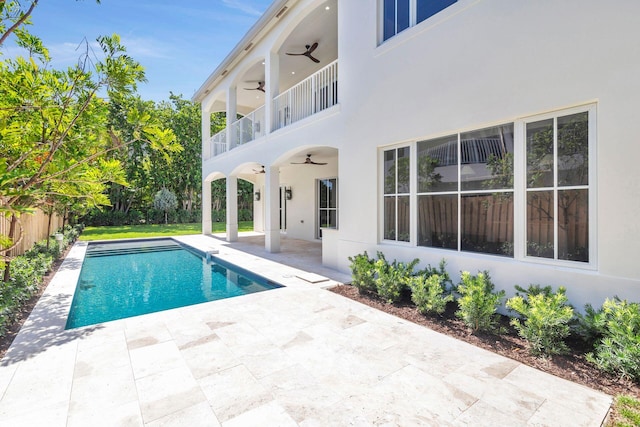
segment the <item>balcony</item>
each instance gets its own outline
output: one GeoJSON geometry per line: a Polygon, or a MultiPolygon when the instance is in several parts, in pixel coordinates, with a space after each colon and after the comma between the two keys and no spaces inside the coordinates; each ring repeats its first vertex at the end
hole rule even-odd
{"type": "MultiPolygon", "coordinates": [[[[271,121],[271,132],[280,129],[333,106],[338,103],[338,61],[336,60],[276,97],[272,100],[271,121]]],[[[227,130],[225,129],[214,135],[210,140],[210,151],[212,158],[238,146],[242,145],[266,135],[265,123],[267,119],[264,105],[231,124],[231,141],[227,141],[227,130]]]]}

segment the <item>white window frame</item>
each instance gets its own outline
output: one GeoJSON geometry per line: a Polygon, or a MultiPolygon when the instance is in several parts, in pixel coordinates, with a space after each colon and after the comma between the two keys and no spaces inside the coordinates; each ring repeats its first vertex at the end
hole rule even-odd
{"type": "Polygon", "coordinates": [[[381,193],[379,208],[381,220],[379,223],[379,241],[406,246],[415,246],[416,233],[417,229],[417,212],[414,207],[417,199],[415,188],[416,179],[414,170],[415,164],[416,145],[415,142],[407,142],[384,147],[380,149],[379,161],[380,179],[379,183],[380,187],[380,195],[381,193]],[[409,193],[397,193],[397,180],[398,176],[397,163],[397,149],[409,148],[409,193]],[[398,203],[397,198],[409,196],[409,209],[410,214],[409,233],[409,241],[398,240],[398,203]],[[384,204],[385,197],[390,197],[392,196],[396,198],[395,209],[396,218],[395,235],[396,239],[385,239],[384,234],[384,204]],[[384,192],[385,181],[384,170],[384,153],[391,150],[395,150],[396,170],[395,172],[396,192],[388,194],[384,192]]]}
{"type": "MultiPolygon", "coordinates": [[[[510,259],[515,261],[586,270],[596,270],[598,265],[597,240],[597,195],[596,182],[597,160],[596,156],[597,146],[597,104],[590,103],[530,116],[525,116],[515,119],[498,121],[487,124],[403,142],[378,148],[378,169],[379,173],[378,186],[379,201],[378,206],[379,217],[378,230],[380,243],[414,247],[419,250],[430,251],[439,251],[444,257],[448,253],[454,253],[458,256],[481,256],[499,260],[510,259]],[[417,219],[417,200],[418,196],[416,163],[417,159],[417,142],[457,134],[459,151],[460,149],[460,134],[502,125],[513,122],[514,142],[514,171],[513,204],[514,208],[513,235],[514,257],[479,252],[461,251],[460,244],[461,223],[460,206],[462,194],[459,181],[458,191],[449,192],[458,195],[458,249],[440,249],[436,247],[418,246],[417,219]],[[588,144],[589,168],[588,201],[588,214],[589,262],[543,258],[526,255],[527,199],[526,176],[526,124],[533,122],[575,114],[587,111],[589,121],[588,126],[589,140],[588,144]],[[410,242],[384,239],[384,151],[408,147],[410,151],[410,234],[410,242]]],[[[458,150],[458,167],[460,167],[460,154],[458,150]]],[[[395,193],[395,196],[404,195],[406,193],[395,193]]]]}
{"type": "Polygon", "coordinates": [[[519,180],[517,188],[521,194],[516,199],[516,213],[520,212],[523,214],[513,215],[520,221],[518,233],[513,238],[520,237],[517,251],[513,250],[518,254],[517,259],[535,263],[593,270],[597,269],[597,213],[596,182],[596,160],[597,129],[596,125],[597,109],[596,104],[588,104],[527,117],[520,120],[519,134],[521,141],[517,144],[519,151],[515,160],[518,167],[514,169],[519,180]],[[527,172],[526,157],[526,125],[530,123],[544,120],[553,119],[554,123],[554,164],[557,164],[557,139],[556,131],[558,118],[584,112],[588,113],[588,169],[588,185],[570,186],[572,188],[588,190],[588,217],[589,261],[585,262],[557,259],[558,244],[558,235],[557,192],[564,186],[558,186],[554,177],[554,186],[549,188],[554,191],[554,258],[544,258],[527,255],[527,220],[526,216],[527,198],[526,176],[527,172]]]}
{"type": "MultiPolygon", "coordinates": [[[[395,13],[394,34],[386,39],[384,37],[384,12],[385,14],[384,4],[385,0],[378,0],[378,45],[382,44],[394,38],[399,34],[408,30],[423,22],[427,21],[432,17],[429,17],[420,22],[417,22],[417,0],[409,0],[409,23],[407,28],[400,31],[397,30],[397,0],[396,0],[395,13]]],[[[439,12],[440,13],[460,2],[464,0],[455,0],[457,1],[439,12]]]]}

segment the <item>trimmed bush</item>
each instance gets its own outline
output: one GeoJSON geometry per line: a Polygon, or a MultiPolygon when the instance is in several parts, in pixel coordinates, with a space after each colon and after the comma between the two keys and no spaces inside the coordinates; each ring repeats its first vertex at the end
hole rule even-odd
{"type": "Polygon", "coordinates": [[[389,303],[395,303],[400,300],[404,292],[408,287],[409,280],[413,274],[413,269],[420,259],[415,259],[409,263],[398,262],[394,259],[393,263],[389,263],[381,252],[378,252],[378,259],[375,263],[376,273],[376,287],[378,295],[389,303]]]}
{"type": "Polygon", "coordinates": [[[494,292],[495,286],[491,281],[488,272],[480,272],[476,277],[467,272],[462,272],[461,283],[457,286],[456,291],[460,296],[457,301],[460,309],[455,313],[474,333],[481,331],[493,333],[499,332],[498,325],[498,320],[497,309],[505,295],[505,291],[494,292]]]}
{"type": "Polygon", "coordinates": [[[411,298],[413,302],[417,307],[420,313],[425,314],[441,314],[445,311],[447,303],[454,300],[448,285],[451,281],[445,268],[446,262],[444,259],[440,262],[438,270],[430,265],[415,276],[410,279],[409,284],[411,291],[411,298]]]}
{"type": "Polygon", "coordinates": [[[375,274],[376,272],[374,259],[370,259],[366,251],[362,254],[359,254],[353,257],[348,258],[351,263],[350,267],[352,274],[352,283],[358,290],[361,295],[368,292],[375,292],[376,290],[375,274]]]}
{"type": "Polygon", "coordinates": [[[591,315],[588,321],[593,335],[596,339],[594,352],[587,354],[586,359],[596,365],[601,370],[618,375],[622,378],[630,379],[636,382],[640,382],[640,304],[627,302],[616,297],[605,301],[601,309],[597,311],[590,309],[591,315]]]}
{"type": "Polygon", "coordinates": [[[560,287],[555,293],[550,286],[542,288],[538,285],[531,285],[526,290],[516,285],[518,291],[525,293],[525,297],[517,293],[515,297],[509,299],[506,303],[506,307],[518,313],[523,318],[512,318],[510,323],[515,327],[521,337],[527,340],[532,354],[537,355],[544,355],[565,354],[569,351],[564,339],[570,334],[570,323],[574,317],[574,310],[568,303],[565,287],[560,287]]]}

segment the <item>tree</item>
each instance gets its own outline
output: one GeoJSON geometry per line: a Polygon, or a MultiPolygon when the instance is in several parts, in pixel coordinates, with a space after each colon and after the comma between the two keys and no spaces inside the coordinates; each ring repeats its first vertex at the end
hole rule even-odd
{"type": "Polygon", "coordinates": [[[154,206],[155,208],[164,212],[165,224],[168,224],[168,211],[176,209],[178,204],[175,194],[166,188],[163,188],[155,194],[154,201],[154,206]]]}
{"type": "MultiPolygon", "coordinates": [[[[29,48],[30,57],[6,60],[0,63],[0,214],[12,217],[9,236],[11,243],[2,247],[2,261],[9,261],[8,252],[20,242],[23,232],[20,220],[20,215],[46,203],[52,198],[63,196],[83,201],[85,205],[96,206],[110,204],[104,193],[107,183],[112,182],[127,185],[119,160],[107,157],[110,152],[121,150],[137,141],[141,141],[149,148],[168,155],[181,149],[170,130],[163,129],[155,118],[129,103],[125,116],[133,131],[128,136],[108,124],[109,105],[113,102],[123,102],[134,95],[137,82],[144,81],[144,71],[141,65],[128,56],[117,35],[97,39],[105,57],[92,65],[86,52],[85,61],[64,71],[54,70],[48,66],[49,54],[40,41],[26,32],[15,30],[19,45],[29,48]]],[[[5,269],[5,280],[9,276],[8,262],[5,269]]]]}

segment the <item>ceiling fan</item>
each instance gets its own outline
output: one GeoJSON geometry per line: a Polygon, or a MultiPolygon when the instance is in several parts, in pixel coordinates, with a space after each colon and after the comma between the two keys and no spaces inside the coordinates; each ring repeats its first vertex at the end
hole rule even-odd
{"type": "Polygon", "coordinates": [[[327,163],[319,162],[315,162],[311,160],[311,154],[307,154],[307,156],[304,162],[291,162],[291,164],[296,164],[315,165],[327,165],[327,163]]]}
{"type": "Polygon", "coordinates": [[[259,83],[258,81],[258,87],[256,88],[244,88],[244,90],[258,90],[264,92],[265,92],[264,85],[265,87],[265,82],[260,81],[259,83]]]}
{"type": "Polygon", "coordinates": [[[253,169],[254,173],[257,174],[264,174],[266,173],[265,168],[265,166],[263,165],[261,165],[261,170],[257,170],[253,169]]]}
{"type": "Polygon", "coordinates": [[[318,45],[317,41],[312,45],[307,45],[305,46],[306,50],[304,53],[286,53],[287,55],[296,56],[305,56],[312,60],[313,62],[318,63],[321,61],[311,55],[312,51],[313,52],[317,49],[318,45]]]}

